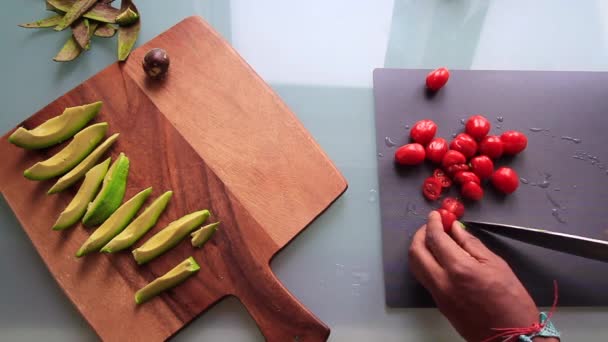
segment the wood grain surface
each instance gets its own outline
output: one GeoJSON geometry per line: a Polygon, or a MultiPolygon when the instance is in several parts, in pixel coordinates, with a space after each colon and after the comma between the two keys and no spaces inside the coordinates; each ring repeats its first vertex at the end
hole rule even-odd
{"type": "Polygon", "coordinates": [[[208,208],[213,212],[210,221],[222,220],[221,228],[202,249],[194,249],[187,240],[162,256],[143,266],[136,265],[129,251],[112,255],[94,254],[77,260],[73,255],[91,232],[80,225],[63,232],[51,232],[51,225],[75,193],[77,186],[55,196],[44,194],[54,181],[32,182],[21,176],[24,169],[58,151],[63,145],[43,151],[25,151],[9,144],[5,135],[0,142],[0,153],[4,161],[0,169],[0,190],[57,282],[102,339],[110,341],[155,341],[167,339],[198,315],[226,296],[237,296],[253,317],[268,341],[325,341],[330,330],[291,295],[274,276],[269,266],[270,259],[319,215],[346,190],[347,184],[339,172],[293,114],[227,43],[200,18],[191,16],[135,51],[126,63],[112,65],[24,121],[23,126],[30,128],[59,113],[66,107],[101,100],[105,103],[95,122],[108,121],[110,134],[120,131],[121,137],[108,153],[114,157],[124,151],[131,161],[126,200],[149,185],[155,190],[145,206],[166,190],[174,190],[174,195],[157,225],[133,247],[138,246],[169,222],[191,211],[208,208]],[[201,265],[201,270],[188,281],[143,305],[136,306],[133,299],[134,292],[190,255],[201,265]],[[167,49],[172,63],[167,79],[160,83],[147,81],[141,68],[142,56],[153,46],[167,49]]]}

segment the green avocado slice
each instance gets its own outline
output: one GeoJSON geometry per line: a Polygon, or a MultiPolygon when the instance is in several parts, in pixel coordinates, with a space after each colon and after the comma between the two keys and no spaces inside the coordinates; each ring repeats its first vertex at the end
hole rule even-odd
{"type": "Polygon", "coordinates": [[[152,188],[150,187],[135,195],[121,206],[97,229],[93,232],[76,253],[77,258],[83,256],[91,252],[97,251],[126,227],[152,192],[152,188]]]}
{"type": "Polygon", "coordinates": [[[191,233],[191,242],[193,247],[202,247],[214,234],[217,230],[218,225],[219,226],[220,222],[216,222],[207,225],[191,233]]]}
{"type": "Polygon", "coordinates": [[[132,251],[133,256],[138,264],[143,264],[151,260],[167,251],[178,243],[187,235],[202,224],[210,216],[210,212],[207,210],[202,210],[187,215],[171,223],[152,237],[138,248],[132,251]]]}
{"type": "Polygon", "coordinates": [[[112,253],[123,250],[131,246],[152,228],[157,223],[158,219],[165,209],[174,192],[168,191],[160,196],[148,207],[119,234],[106,244],[101,250],[101,252],[112,253]]]}
{"type": "Polygon", "coordinates": [[[119,137],[119,133],[116,133],[109,137],[74,168],[57,180],[57,182],[48,190],[47,194],[53,194],[64,190],[75,183],[86,174],[87,171],[94,166],[101,157],[112,145],[119,137]]]}
{"type": "Polygon", "coordinates": [[[83,160],[101,141],[107,132],[108,124],[104,122],[92,125],[84,129],[74,136],[71,142],[64,148],[56,154],[48,159],[35,164],[24,172],[25,177],[32,180],[46,180],[63,174],[70,170],[83,160]]]}
{"type": "Polygon", "coordinates": [[[140,304],[154,297],[164,291],[172,288],[181,283],[200,270],[200,267],[193,257],[189,257],[165,274],[157,278],[136,292],[135,297],[135,303],[140,304]]]}
{"type": "Polygon", "coordinates": [[[112,165],[108,171],[103,181],[101,190],[94,200],[89,204],[86,212],[82,220],[83,224],[88,227],[102,224],[121,204],[126,190],[126,185],[129,168],[129,159],[121,152],[119,157],[112,165]]]}
{"type": "Polygon", "coordinates": [[[31,130],[20,127],[9,137],[9,142],[26,149],[40,149],[55,145],[72,137],[85,126],[92,119],[98,114],[103,103],[99,101],[86,105],[66,108],[62,114],[48,120],[31,130]]]}
{"type": "Polygon", "coordinates": [[[54,230],[63,230],[70,227],[80,220],[85,213],[88,204],[95,196],[109,167],[111,158],[109,158],[92,168],[86,173],[85,178],[76,195],[60,215],[52,228],[54,230]]]}

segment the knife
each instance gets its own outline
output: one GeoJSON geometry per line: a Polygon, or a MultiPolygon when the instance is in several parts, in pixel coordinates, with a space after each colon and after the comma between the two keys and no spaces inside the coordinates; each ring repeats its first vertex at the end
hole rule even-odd
{"type": "Polygon", "coordinates": [[[486,222],[464,221],[466,227],[478,230],[482,230],[534,245],[586,258],[608,262],[608,241],[599,240],[590,238],[538,229],[486,222]]]}

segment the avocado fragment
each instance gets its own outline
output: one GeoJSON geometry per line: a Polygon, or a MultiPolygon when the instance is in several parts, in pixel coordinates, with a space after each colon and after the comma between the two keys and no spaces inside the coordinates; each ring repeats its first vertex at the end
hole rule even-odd
{"type": "Polygon", "coordinates": [[[119,137],[119,133],[116,133],[109,137],[74,168],[64,175],[48,190],[47,194],[53,194],[64,190],[75,183],[86,174],[89,169],[94,166],[101,157],[112,145],[119,137]]]}
{"type": "Polygon", "coordinates": [[[129,7],[129,8],[121,13],[116,17],[115,22],[121,26],[126,26],[131,24],[135,22],[139,19],[139,14],[133,10],[129,7]]]}
{"type": "Polygon", "coordinates": [[[202,247],[213,235],[217,230],[217,228],[220,222],[216,222],[205,226],[191,233],[191,242],[193,247],[202,247]]]}
{"type": "Polygon", "coordinates": [[[101,252],[112,253],[126,249],[135,243],[157,223],[158,219],[165,209],[174,192],[168,191],[161,195],[148,207],[119,234],[106,244],[101,250],[101,252]]]}
{"type": "Polygon", "coordinates": [[[64,148],[56,154],[44,161],[39,162],[24,171],[24,176],[29,179],[34,180],[46,180],[63,174],[70,170],[83,160],[101,141],[105,135],[109,125],[105,122],[92,125],[84,129],[75,135],[71,142],[64,148]]]}
{"type": "Polygon", "coordinates": [[[75,21],[78,19],[86,12],[97,3],[97,0],[79,0],[74,3],[67,11],[63,17],[61,21],[55,28],[56,31],[61,31],[68,27],[75,21]]]}
{"type": "MultiPolygon", "coordinates": [[[[101,22],[110,23],[115,23],[115,18],[122,12],[116,8],[109,5],[107,3],[98,3],[96,4],[82,15],[83,17],[101,22]]],[[[62,18],[64,13],[68,12],[77,0],[46,0],[47,9],[62,14],[62,18]]]]}
{"type": "Polygon", "coordinates": [[[130,161],[123,153],[120,153],[119,157],[111,166],[103,180],[102,187],[93,202],[89,203],[87,210],[82,220],[83,224],[88,227],[101,224],[119,207],[123,199],[126,189],[126,185],[130,161]]]}
{"type": "Polygon", "coordinates": [[[143,264],[162,254],[179,243],[184,237],[202,224],[210,216],[210,212],[207,210],[202,210],[187,215],[171,223],[148,240],[144,244],[132,251],[134,258],[138,264],[143,264]]]}
{"type": "Polygon", "coordinates": [[[132,219],[152,192],[152,188],[150,187],[135,195],[116,210],[100,227],[95,230],[83,244],[77,252],[75,256],[80,257],[94,251],[98,251],[104,245],[118,234],[130,223],[132,219]]]}
{"type": "Polygon", "coordinates": [[[52,228],[54,230],[63,230],[70,227],[80,220],[85,213],[88,204],[95,196],[109,167],[111,158],[108,158],[103,162],[93,167],[86,173],[85,178],[77,193],[72,200],[60,215],[52,228]]]}
{"type": "MultiPolygon", "coordinates": [[[[118,29],[118,61],[125,61],[129,55],[138,38],[141,27],[141,21],[139,16],[134,22],[127,26],[120,26],[118,29]]],[[[121,3],[121,11],[124,11],[128,9],[132,9],[135,13],[139,15],[139,11],[138,10],[131,0],[123,0],[121,3]]]]}
{"type": "Polygon", "coordinates": [[[94,33],[95,36],[103,38],[109,38],[114,36],[116,32],[116,28],[114,27],[110,24],[106,23],[101,23],[97,28],[94,33]]]}
{"type": "Polygon", "coordinates": [[[92,119],[98,114],[103,103],[99,101],[93,103],[75,107],[66,108],[63,113],[46,121],[38,126],[30,130],[20,127],[8,138],[9,142],[26,149],[40,149],[55,145],[72,137],[85,126],[92,119]]]}
{"type": "Polygon", "coordinates": [[[56,26],[62,19],[64,17],[61,15],[55,15],[50,17],[34,21],[34,22],[19,24],[18,26],[25,28],[47,28],[56,26]]]}
{"type": "Polygon", "coordinates": [[[189,257],[165,274],[157,278],[136,292],[135,297],[135,302],[139,304],[143,303],[164,291],[175,287],[200,270],[200,267],[193,257],[189,257]]]}

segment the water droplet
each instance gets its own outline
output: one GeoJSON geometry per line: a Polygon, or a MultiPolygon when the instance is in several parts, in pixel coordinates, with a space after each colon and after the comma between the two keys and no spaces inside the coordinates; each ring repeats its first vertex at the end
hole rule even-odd
{"type": "Polygon", "coordinates": [[[464,118],[461,118],[460,121],[461,124],[464,125],[466,124],[466,122],[464,118]]]}
{"type": "Polygon", "coordinates": [[[455,138],[457,135],[457,133],[453,133],[452,136],[452,138],[455,138]]]}
{"type": "Polygon", "coordinates": [[[502,129],[502,125],[496,125],[496,129],[501,130],[502,129]]]}
{"type": "Polygon", "coordinates": [[[577,185],[573,185],[573,188],[576,189],[577,187],[577,185]]]}
{"type": "Polygon", "coordinates": [[[606,168],[605,164],[601,163],[600,163],[596,165],[598,166],[597,167],[602,170],[606,168]]]}
{"type": "Polygon", "coordinates": [[[570,141],[575,143],[578,144],[579,144],[583,141],[579,138],[575,138],[570,136],[562,136],[561,139],[564,140],[570,141]]]}
{"type": "MultiPolygon", "coordinates": [[[[550,195],[551,194],[547,192],[545,193],[546,197],[554,207],[561,209],[562,207],[558,201],[550,195]]],[[[556,210],[555,208],[554,210],[556,210]]]]}
{"type": "Polygon", "coordinates": [[[408,202],[406,206],[407,214],[413,216],[418,216],[419,214],[417,211],[416,203],[408,202]]]}
{"type": "Polygon", "coordinates": [[[386,136],[385,139],[385,143],[387,147],[392,147],[396,146],[396,144],[390,137],[386,136]]]}
{"type": "Polygon", "coordinates": [[[343,276],[344,274],[344,265],[342,264],[336,264],[336,276],[343,276]]]}
{"type": "Polygon", "coordinates": [[[405,128],[408,129],[410,128],[410,125],[405,125],[405,128]]]}
{"type": "Polygon", "coordinates": [[[580,160],[584,160],[586,159],[582,156],[580,155],[576,155],[576,154],[572,156],[572,158],[580,160]]]}
{"type": "Polygon", "coordinates": [[[380,158],[384,156],[384,154],[380,152],[376,155],[378,155],[379,158],[380,156],[380,158]]]}
{"type": "Polygon", "coordinates": [[[500,116],[499,115],[496,119],[497,121],[502,123],[504,121],[504,117],[500,116]]]}
{"type": "Polygon", "coordinates": [[[520,178],[521,183],[526,184],[530,183],[529,182],[527,179],[522,177],[523,178],[520,178]]]}
{"type": "Polygon", "coordinates": [[[553,210],[552,208],[552,215],[558,222],[562,223],[566,223],[566,220],[563,218],[558,210],[554,208],[553,210]]]}
{"type": "Polygon", "coordinates": [[[554,188],[553,190],[557,192],[561,191],[561,189],[559,188],[554,188]]]}
{"type": "Polygon", "coordinates": [[[369,194],[370,194],[369,197],[369,202],[375,202],[376,200],[377,191],[374,189],[370,189],[369,194]]]}
{"type": "Polygon", "coordinates": [[[539,187],[544,189],[549,187],[550,186],[550,182],[546,181],[548,180],[543,180],[543,182],[538,184],[538,188],[539,187]]]}
{"type": "Polygon", "coordinates": [[[529,128],[530,131],[535,132],[541,132],[545,130],[542,128],[538,128],[532,127],[534,128],[529,128]]]}

